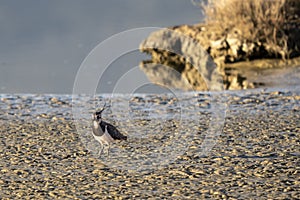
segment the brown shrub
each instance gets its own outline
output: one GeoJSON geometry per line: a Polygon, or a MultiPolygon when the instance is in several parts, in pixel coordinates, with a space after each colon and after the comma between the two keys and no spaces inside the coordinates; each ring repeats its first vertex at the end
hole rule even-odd
{"type": "Polygon", "coordinates": [[[257,43],[263,43],[269,54],[277,56],[280,55],[284,58],[288,57],[293,50],[299,51],[299,26],[300,4],[300,0],[207,0],[208,4],[202,4],[202,7],[206,16],[205,21],[217,35],[222,36],[226,35],[228,30],[238,30],[239,34],[242,38],[245,41],[257,43]]]}

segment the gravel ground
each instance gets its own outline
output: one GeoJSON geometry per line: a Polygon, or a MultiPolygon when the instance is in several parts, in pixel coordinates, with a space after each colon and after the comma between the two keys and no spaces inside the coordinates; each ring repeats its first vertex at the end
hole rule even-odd
{"type": "MultiPolygon", "coordinates": [[[[166,166],[153,171],[141,172],[111,168],[102,160],[95,157],[93,153],[87,150],[76,130],[72,116],[70,96],[24,95],[1,95],[0,111],[0,199],[54,199],[58,198],[73,199],[189,199],[209,198],[214,199],[296,199],[300,197],[300,92],[276,91],[271,92],[263,91],[250,91],[241,93],[225,93],[228,108],[223,130],[212,150],[206,156],[200,156],[196,152],[202,140],[201,133],[207,125],[205,122],[193,121],[189,122],[191,126],[199,127],[199,132],[188,145],[187,152],[184,152],[166,166]]],[[[140,131],[149,129],[149,119],[142,121],[143,115],[140,115],[140,131]]],[[[126,150],[131,144],[132,140],[121,144],[121,148],[126,150]]],[[[204,106],[204,111],[210,103],[206,100],[197,102],[204,106]]],[[[122,163],[133,158],[129,157],[114,161],[122,163]]],[[[199,99],[202,95],[195,95],[189,102],[199,99]]],[[[162,100],[157,103],[165,105],[168,100],[162,100]]],[[[175,131],[170,127],[166,127],[166,132],[175,131]]],[[[139,102],[147,97],[143,96],[138,99],[139,102]]]]}

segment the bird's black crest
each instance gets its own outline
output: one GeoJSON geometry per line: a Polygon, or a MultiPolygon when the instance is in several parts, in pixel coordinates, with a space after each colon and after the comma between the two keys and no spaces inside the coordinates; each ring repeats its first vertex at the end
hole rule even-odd
{"type": "Polygon", "coordinates": [[[100,115],[101,117],[102,112],[109,106],[106,106],[106,102],[103,107],[100,111],[96,111],[95,113],[98,117],[100,115]]]}

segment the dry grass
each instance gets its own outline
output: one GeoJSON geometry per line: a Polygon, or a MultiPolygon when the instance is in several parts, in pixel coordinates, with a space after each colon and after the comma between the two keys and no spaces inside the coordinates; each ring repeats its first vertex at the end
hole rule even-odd
{"type": "Polygon", "coordinates": [[[300,7],[300,0],[207,0],[208,4],[203,4],[202,7],[206,16],[206,23],[212,27],[212,30],[219,32],[219,35],[226,35],[228,30],[237,30],[244,41],[259,43],[264,43],[267,51],[271,54],[280,55],[284,58],[289,57],[292,48],[297,48],[295,46],[291,47],[289,43],[294,41],[290,41],[289,23],[293,20],[297,20],[299,23],[300,7]]]}

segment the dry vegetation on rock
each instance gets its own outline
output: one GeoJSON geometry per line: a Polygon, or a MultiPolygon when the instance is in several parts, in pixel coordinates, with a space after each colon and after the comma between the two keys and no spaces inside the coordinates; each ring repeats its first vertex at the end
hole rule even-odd
{"type": "Polygon", "coordinates": [[[210,35],[211,39],[216,39],[231,34],[247,43],[257,43],[258,45],[263,44],[261,47],[272,57],[276,57],[281,56],[282,58],[293,57],[299,55],[299,47],[300,4],[300,0],[208,0],[208,3],[201,5],[206,16],[205,22],[214,35],[210,35]]]}

